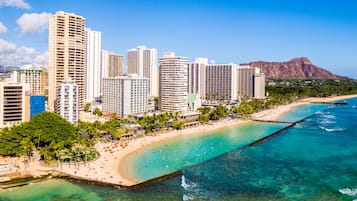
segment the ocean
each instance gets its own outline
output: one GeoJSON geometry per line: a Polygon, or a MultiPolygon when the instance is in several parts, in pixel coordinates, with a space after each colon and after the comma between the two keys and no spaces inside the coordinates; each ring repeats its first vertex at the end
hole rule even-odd
{"type": "Polygon", "coordinates": [[[285,121],[294,121],[315,114],[266,142],[255,146],[243,146],[258,137],[262,137],[275,129],[280,128],[281,124],[263,124],[233,129],[227,129],[218,134],[214,133],[205,137],[201,136],[172,142],[174,144],[163,144],[142,153],[134,162],[135,168],[135,175],[144,179],[164,173],[183,168],[184,174],[143,188],[128,190],[73,182],[57,179],[35,183],[25,186],[5,191],[0,193],[0,200],[350,200],[357,200],[357,99],[350,99],[348,105],[309,105],[301,106],[280,118],[285,121]],[[238,137],[237,132],[245,133],[238,137]],[[162,155],[157,154],[161,150],[162,155]]]}

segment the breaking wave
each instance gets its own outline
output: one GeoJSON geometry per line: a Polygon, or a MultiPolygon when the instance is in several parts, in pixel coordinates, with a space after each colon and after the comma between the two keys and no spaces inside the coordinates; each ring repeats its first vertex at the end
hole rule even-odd
{"type": "Polygon", "coordinates": [[[353,196],[357,195],[357,188],[355,189],[343,188],[345,189],[339,189],[339,191],[341,194],[345,194],[348,195],[353,196]]]}

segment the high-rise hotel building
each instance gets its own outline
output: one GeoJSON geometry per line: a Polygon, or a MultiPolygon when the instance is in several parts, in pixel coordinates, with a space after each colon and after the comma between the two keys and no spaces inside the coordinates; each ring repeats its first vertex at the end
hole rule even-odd
{"type": "Polygon", "coordinates": [[[195,62],[192,62],[188,63],[188,93],[195,94],[197,94],[200,99],[205,99],[206,91],[206,66],[208,63],[208,59],[206,58],[197,58],[196,57],[195,62]]]}
{"type": "Polygon", "coordinates": [[[11,126],[18,123],[24,122],[26,114],[25,109],[25,94],[29,89],[29,84],[25,83],[6,82],[0,82],[0,129],[7,126],[11,126]]]}
{"type": "Polygon", "coordinates": [[[78,97],[79,99],[78,92],[79,88],[77,84],[73,81],[72,81],[70,77],[67,77],[61,85],[60,83],[57,87],[57,91],[56,92],[57,96],[55,104],[55,112],[72,123],[77,123],[79,114],[79,102],[78,97]]]}
{"type": "Polygon", "coordinates": [[[109,52],[108,57],[108,77],[113,77],[122,76],[123,74],[123,55],[114,53],[113,52],[109,52]]]}
{"type": "Polygon", "coordinates": [[[28,83],[30,88],[30,89],[29,93],[35,95],[46,95],[42,93],[44,92],[43,88],[45,87],[42,78],[43,80],[43,69],[30,65],[26,65],[17,70],[13,71],[11,75],[11,79],[13,82],[20,83],[28,83]]]}
{"type": "Polygon", "coordinates": [[[188,105],[187,94],[188,96],[188,63],[186,57],[177,56],[172,52],[166,52],[163,57],[159,59],[159,110],[164,112],[169,111],[187,111],[188,105]]]}
{"type": "Polygon", "coordinates": [[[55,13],[57,14],[51,16],[49,20],[49,42],[48,79],[48,106],[49,110],[54,111],[55,107],[54,106],[56,98],[56,88],[64,81],[65,77],[71,77],[72,79],[78,87],[78,105],[81,110],[85,99],[85,81],[86,68],[85,70],[86,62],[86,46],[85,23],[84,17],[76,15],[72,13],[68,13],[61,11],[55,13]]]}
{"type": "Polygon", "coordinates": [[[158,88],[157,67],[157,50],[153,48],[147,48],[144,46],[139,46],[139,47],[128,50],[127,62],[127,66],[128,74],[136,74],[142,77],[150,79],[149,80],[149,96],[158,96],[158,88]]]}
{"type": "Polygon", "coordinates": [[[123,75],[123,55],[122,55],[107,51],[108,50],[102,50],[101,53],[101,63],[100,82],[100,95],[103,95],[103,78],[105,78],[121,76],[123,75]]]}
{"type": "Polygon", "coordinates": [[[265,98],[265,75],[262,71],[261,73],[259,68],[256,68],[256,71],[254,77],[254,98],[261,99],[265,98]]]}
{"type": "Polygon", "coordinates": [[[261,71],[260,73],[260,69],[256,67],[252,67],[249,65],[241,64],[237,70],[237,86],[238,96],[240,97],[261,98],[265,98],[265,76],[261,71]]]}
{"type": "Polygon", "coordinates": [[[129,115],[137,114],[141,114],[148,111],[148,78],[143,78],[138,76],[134,74],[131,74],[127,76],[114,77],[110,78],[103,78],[103,114],[111,114],[115,113],[123,117],[129,115]]]}
{"type": "Polygon", "coordinates": [[[237,71],[237,78],[238,78],[237,82],[238,96],[243,97],[254,97],[254,80],[255,68],[251,68],[250,65],[239,65],[239,67],[237,71]]]}
{"type": "Polygon", "coordinates": [[[90,102],[96,100],[94,99],[100,97],[100,87],[101,65],[101,32],[90,30],[92,29],[86,28],[85,27],[86,43],[86,102],[90,102]]]}
{"type": "Polygon", "coordinates": [[[236,76],[237,64],[207,64],[206,67],[206,76],[205,80],[206,84],[206,95],[205,95],[207,100],[236,100],[237,96],[236,82],[237,80],[236,76]]]}

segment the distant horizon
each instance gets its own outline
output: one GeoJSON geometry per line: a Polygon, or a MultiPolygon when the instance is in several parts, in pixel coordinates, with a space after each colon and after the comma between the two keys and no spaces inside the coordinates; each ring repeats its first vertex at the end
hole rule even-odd
{"type": "Polygon", "coordinates": [[[301,57],[308,57],[315,65],[338,75],[357,78],[357,61],[354,56],[357,51],[357,12],[357,2],[347,0],[342,3],[337,1],[316,1],[312,2],[307,0],[294,1],[272,0],[268,1],[254,0],[249,1],[239,0],[172,0],[166,1],[162,0],[110,1],[101,2],[91,1],[85,4],[83,2],[67,0],[57,1],[46,4],[39,0],[0,0],[0,64],[7,65],[39,64],[48,59],[48,17],[59,11],[63,11],[83,16],[86,20],[86,26],[93,30],[102,32],[102,49],[112,51],[123,55],[125,60],[129,49],[142,45],[152,48],[157,48],[159,58],[167,51],[173,51],[178,55],[188,57],[191,62],[197,57],[205,57],[218,63],[233,63],[240,64],[255,61],[282,62],[301,57]]]}

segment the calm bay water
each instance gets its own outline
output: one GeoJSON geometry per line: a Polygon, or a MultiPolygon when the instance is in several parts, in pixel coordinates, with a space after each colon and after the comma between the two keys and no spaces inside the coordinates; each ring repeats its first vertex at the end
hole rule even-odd
{"type": "MultiPolygon", "coordinates": [[[[281,120],[293,120],[315,113],[316,114],[276,137],[258,146],[236,149],[258,136],[251,137],[235,137],[238,130],[229,129],[221,134],[213,134],[205,139],[200,136],[179,142],[173,142],[172,146],[162,145],[144,153],[141,157],[153,160],[135,160],[136,165],[142,165],[137,170],[137,175],[145,179],[150,174],[155,174],[155,171],[150,169],[157,167],[159,172],[174,167],[186,167],[183,175],[141,189],[131,190],[126,190],[83,184],[73,183],[61,180],[47,181],[26,186],[0,193],[0,200],[352,200],[357,199],[357,123],[357,99],[350,99],[348,105],[332,107],[324,110],[327,106],[317,105],[303,106],[284,116],[281,120]],[[164,165],[159,165],[160,160],[170,161],[164,165]],[[193,164],[200,163],[195,166],[185,165],[188,160],[193,164]],[[214,158],[205,162],[199,163],[208,158],[214,158]],[[161,149],[161,157],[157,153],[161,149]],[[213,146],[215,151],[211,151],[213,146]],[[223,138],[218,139],[219,135],[223,138]]],[[[251,127],[241,128],[240,132],[249,132],[253,136],[259,124],[251,127]]],[[[280,125],[269,124],[270,126],[265,125],[260,128],[269,128],[280,125]]],[[[259,131],[265,133],[264,129],[259,131]]]]}
{"type": "Polygon", "coordinates": [[[197,164],[208,160],[223,154],[227,152],[243,146],[253,142],[279,130],[285,127],[287,124],[279,124],[259,123],[253,122],[214,132],[211,134],[192,136],[178,139],[174,141],[163,143],[138,155],[133,162],[134,172],[134,176],[143,180],[154,178],[183,169],[190,167],[197,164]]]}

